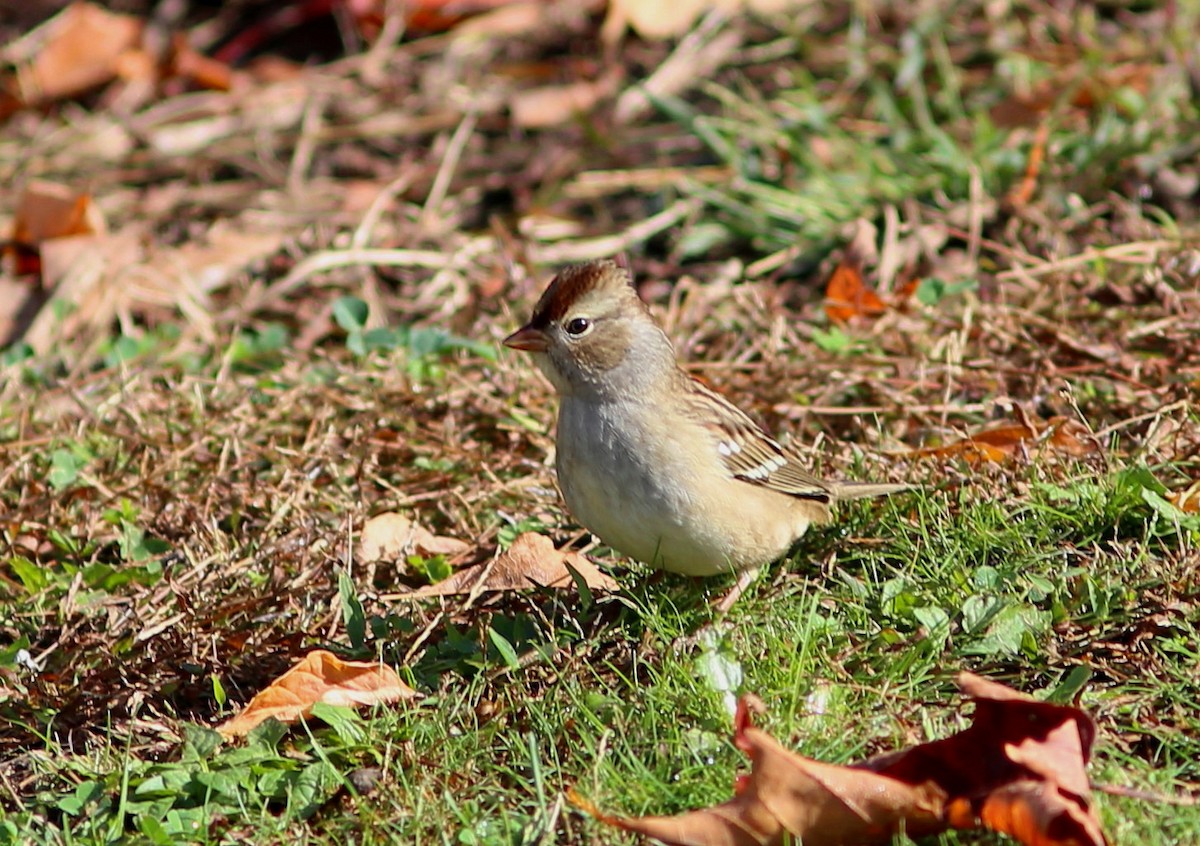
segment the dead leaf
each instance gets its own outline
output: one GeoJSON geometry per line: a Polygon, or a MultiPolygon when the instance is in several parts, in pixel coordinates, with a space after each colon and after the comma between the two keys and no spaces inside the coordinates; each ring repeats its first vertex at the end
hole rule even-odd
{"type": "Polygon", "coordinates": [[[386,512],[369,519],[363,526],[359,543],[358,558],[365,563],[383,560],[400,560],[413,553],[425,556],[441,555],[454,556],[470,549],[470,544],[455,538],[435,535],[402,514],[395,512],[386,512]]]}
{"type": "Polygon", "coordinates": [[[750,726],[747,696],[740,700],[735,725],[735,744],[751,758],[752,770],[735,788],[736,798],[717,806],[672,817],[623,818],[605,815],[588,806],[602,821],[673,844],[692,846],[765,846],[793,842],[822,846],[864,846],[887,843],[898,830],[917,837],[955,828],[984,828],[1009,834],[1027,846],[1103,846],[1108,842],[1090,808],[1089,785],[1085,770],[1096,731],[1091,719],[1080,709],[1047,703],[969,673],[961,673],[958,685],[977,705],[970,727],[956,735],[845,767],[823,764],[788,752],[766,734],[750,726]]]}
{"type": "Polygon", "coordinates": [[[905,781],[931,780],[951,794],[946,820],[956,828],[973,828],[979,825],[1009,834],[1028,846],[1101,846],[1107,842],[1098,821],[1091,812],[1089,783],[1085,770],[1095,736],[1095,726],[1090,717],[1080,709],[1040,701],[998,683],[964,672],[957,677],[961,690],[977,704],[970,728],[954,736],[922,745],[890,757],[884,767],[873,761],[872,768],[905,781]]]}
{"type": "Polygon", "coordinates": [[[848,323],[852,318],[878,316],[886,311],[887,305],[876,292],[864,283],[861,265],[844,258],[835,269],[827,285],[825,295],[825,311],[830,320],[837,323],[848,323]]]}
{"type": "Polygon", "coordinates": [[[42,180],[33,180],[25,188],[18,203],[13,220],[12,242],[34,250],[47,240],[66,236],[102,233],[106,231],[106,225],[102,214],[93,202],[90,193],[76,191],[68,186],[42,180]]]}
{"type": "Polygon", "coordinates": [[[93,3],[77,2],[69,6],[37,30],[32,39],[36,52],[26,63],[18,65],[15,78],[16,97],[23,106],[36,106],[75,96],[117,78],[125,53],[137,48],[141,40],[143,23],[135,17],[108,11],[93,3]]]}
{"type": "Polygon", "coordinates": [[[354,706],[391,703],[415,697],[417,693],[402,682],[394,669],[378,662],[343,661],[328,651],[316,650],[309,654],[265,689],[259,692],[240,713],[216,728],[227,739],[242,736],[271,716],[288,724],[308,715],[315,704],[354,706]]]}
{"type": "Polygon", "coordinates": [[[1200,514],[1200,480],[1184,489],[1168,493],[1165,498],[1173,505],[1181,511],[1188,514],[1200,514]]]}
{"type": "Polygon", "coordinates": [[[789,752],[766,733],[751,726],[746,697],[742,697],[735,719],[734,743],[752,759],[752,774],[738,783],[735,798],[723,804],[673,817],[623,818],[599,815],[604,822],[669,843],[690,846],[762,846],[802,841],[806,846],[887,843],[901,828],[912,835],[940,830],[944,793],[926,785],[909,785],[883,775],[847,767],[826,764],[789,752]]]}
{"type": "Polygon", "coordinates": [[[491,561],[471,566],[457,572],[446,580],[394,597],[410,599],[468,593],[478,589],[485,592],[520,590],[536,587],[567,589],[575,585],[568,566],[578,572],[589,589],[610,592],[618,590],[619,586],[614,579],[603,573],[580,553],[556,549],[549,538],[533,532],[527,532],[518,536],[509,548],[491,561]]]}
{"type": "MultiPolygon", "coordinates": [[[[854,225],[854,233],[844,250],[842,257],[827,283],[825,294],[825,312],[832,322],[844,324],[860,318],[874,319],[888,310],[889,305],[876,290],[866,284],[863,268],[876,264],[879,260],[876,238],[877,228],[869,221],[860,218],[854,225]]],[[[894,304],[899,308],[916,289],[918,282],[914,274],[910,274],[910,280],[895,291],[894,304]]]]}
{"type": "Polygon", "coordinates": [[[1099,446],[1080,423],[1057,415],[1045,422],[1034,419],[998,426],[980,431],[971,436],[943,446],[920,448],[911,452],[915,457],[961,458],[970,463],[983,462],[1002,463],[1011,458],[1022,448],[1037,441],[1047,444],[1055,451],[1078,457],[1082,457],[1099,451],[1099,446]]]}

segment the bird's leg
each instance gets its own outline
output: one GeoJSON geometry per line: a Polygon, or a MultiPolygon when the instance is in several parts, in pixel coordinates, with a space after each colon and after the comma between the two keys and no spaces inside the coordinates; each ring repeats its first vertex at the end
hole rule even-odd
{"type": "Polygon", "coordinates": [[[677,653],[689,652],[709,636],[710,632],[719,632],[723,625],[723,619],[731,608],[754,581],[762,570],[761,566],[739,571],[734,586],[712,605],[714,612],[714,619],[690,634],[678,637],[672,643],[672,650],[677,653]]]}
{"type": "Polygon", "coordinates": [[[760,565],[739,571],[735,583],[729,591],[715,604],[714,608],[719,618],[723,617],[733,606],[759,575],[762,569],[760,565]]]}

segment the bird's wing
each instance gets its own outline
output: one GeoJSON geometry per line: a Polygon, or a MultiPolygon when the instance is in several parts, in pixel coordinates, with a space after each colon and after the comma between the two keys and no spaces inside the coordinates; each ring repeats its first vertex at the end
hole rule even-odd
{"type": "Polygon", "coordinates": [[[752,419],[722,396],[695,380],[690,380],[690,415],[717,435],[716,448],[725,466],[734,478],[797,497],[828,503],[835,496],[833,486],[806,472],[799,463],[798,457],[764,432],[752,419]]]}

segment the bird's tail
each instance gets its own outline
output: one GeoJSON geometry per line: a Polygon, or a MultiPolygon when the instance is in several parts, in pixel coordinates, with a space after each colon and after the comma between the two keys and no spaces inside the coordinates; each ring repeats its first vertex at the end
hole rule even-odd
{"type": "Polygon", "coordinates": [[[892,494],[899,492],[914,489],[912,485],[900,483],[878,483],[838,481],[829,485],[835,498],[847,500],[892,494]]]}

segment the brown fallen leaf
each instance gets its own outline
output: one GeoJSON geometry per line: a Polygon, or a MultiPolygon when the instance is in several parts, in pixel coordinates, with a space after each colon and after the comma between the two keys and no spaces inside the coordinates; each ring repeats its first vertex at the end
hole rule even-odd
{"type": "Polygon", "coordinates": [[[599,814],[601,821],[679,846],[763,846],[793,842],[814,846],[886,843],[902,828],[911,835],[940,830],[944,793],[927,785],[912,785],[868,771],[822,763],[785,750],[775,739],[751,725],[746,697],[739,701],[735,722],[734,743],[752,759],[752,774],[738,782],[735,799],[717,806],[672,817],[621,818],[599,814]]]}
{"type": "Polygon", "coordinates": [[[125,53],[137,48],[142,38],[143,23],[135,17],[109,11],[93,3],[75,2],[30,35],[31,53],[16,68],[15,80],[9,84],[15,91],[15,100],[21,106],[37,106],[78,95],[112,80],[118,75],[125,53]]]}
{"type": "Polygon", "coordinates": [[[970,728],[950,737],[869,762],[874,770],[906,781],[929,780],[946,790],[951,799],[947,807],[947,822],[958,829],[982,827],[1009,834],[1027,846],[1102,846],[1108,842],[1090,807],[1090,788],[1085,769],[1096,732],[1092,719],[1081,709],[1044,702],[965,671],[958,676],[959,687],[977,704],[970,728]]]}
{"type": "Polygon", "coordinates": [[[343,661],[328,651],[316,649],[254,697],[241,712],[215,729],[227,739],[242,736],[270,717],[289,723],[308,715],[316,703],[353,706],[390,703],[416,697],[416,692],[402,682],[394,669],[377,662],[343,661]]]}
{"type": "Polygon", "coordinates": [[[575,583],[568,566],[578,572],[590,589],[609,592],[616,591],[619,587],[615,580],[603,573],[580,553],[556,549],[549,538],[531,531],[518,536],[510,547],[491,561],[465,568],[441,582],[406,593],[391,595],[387,598],[412,599],[468,593],[477,589],[483,592],[518,590],[540,587],[567,589],[573,587],[575,583]]]}
{"type": "Polygon", "coordinates": [[[366,563],[382,560],[398,560],[414,553],[426,556],[440,555],[455,556],[471,548],[467,542],[455,538],[435,535],[406,516],[396,512],[386,512],[371,518],[363,525],[357,558],[366,563]]]}
{"type": "Polygon", "coordinates": [[[108,230],[102,214],[87,192],[79,192],[66,185],[35,179],[27,185],[21,195],[14,214],[10,243],[15,256],[14,271],[16,275],[41,273],[41,251],[44,244],[55,239],[85,235],[102,234],[108,230]]]}
{"type": "Polygon", "coordinates": [[[586,803],[579,803],[604,822],[673,844],[692,846],[764,846],[792,842],[823,846],[864,846],[887,843],[898,830],[918,837],[954,828],[985,828],[1010,835],[1026,846],[1104,846],[1108,842],[1090,807],[1090,791],[1085,769],[1095,735],[1093,721],[1080,709],[1046,703],[969,673],[961,673],[958,685],[977,705],[970,728],[955,735],[848,766],[825,765],[787,751],[766,734],[750,726],[747,697],[742,697],[735,720],[735,744],[751,758],[752,771],[735,786],[736,798],[717,806],[672,817],[623,818],[602,814],[586,803]]]}
{"type": "Polygon", "coordinates": [[[981,462],[1002,463],[1017,454],[1018,450],[1034,442],[1043,442],[1054,451],[1080,457],[1099,452],[1099,446],[1080,423],[1061,416],[1056,416],[1045,422],[1034,419],[1028,419],[983,430],[963,439],[943,446],[919,448],[910,453],[916,457],[961,458],[969,463],[981,462]]]}

